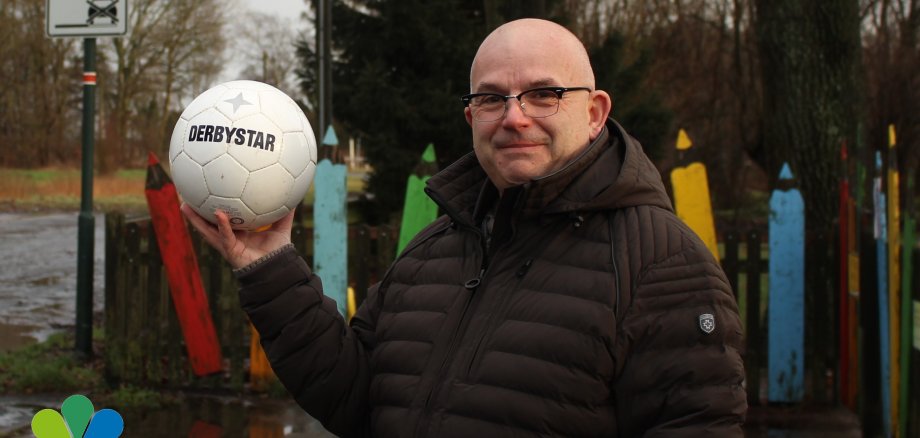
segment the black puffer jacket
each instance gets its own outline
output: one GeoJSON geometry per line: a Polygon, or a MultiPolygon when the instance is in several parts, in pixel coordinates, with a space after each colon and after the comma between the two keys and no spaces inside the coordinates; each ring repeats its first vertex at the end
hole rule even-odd
{"type": "Polygon", "coordinates": [[[429,193],[447,214],[416,236],[347,326],[331,300],[322,297],[320,281],[291,249],[241,274],[241,303],[262,336],[263,345],[277,374],[303,408],[341,436],[414,437],[604,436],[742,436],[741,426],[746,408],[741,355],[742,335],[737,309],[724,274],[704,245],[672,212],[659,175],[634,139],[611,120],[598,139],[567,167],[547,177],[506,191],[500,200],[472,153],[429,180],[429,193]],[[497,203],[490,239],[482,231],[483,214],[497,203]]]}

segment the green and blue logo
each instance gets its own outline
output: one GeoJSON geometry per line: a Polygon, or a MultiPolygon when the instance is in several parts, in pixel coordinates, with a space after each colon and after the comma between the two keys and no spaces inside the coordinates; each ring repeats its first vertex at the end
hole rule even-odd
{"type": "Polygon", "coordinates": [[[32,431],[36,438],[118,438],[122,434],[124,427],[123,419],[119,413],[111,409],[103,409],[96,412],[92,403],[88,398],[82,395],[72,395],[63,402],[60,413],[52,409],[44,409],[35,414],[31,423],[32,431]]]}

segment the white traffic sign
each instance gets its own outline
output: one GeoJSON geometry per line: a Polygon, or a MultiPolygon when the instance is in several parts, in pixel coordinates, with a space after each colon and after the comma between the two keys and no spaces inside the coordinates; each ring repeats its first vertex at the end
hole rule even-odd
{"type": "Polygon", "coordinates": [[[127,18],[128,0],[47,0],[46,9],[46,32],[49,37],[71,37],[118,36],[125,35],[127,31],[127,18]]]}

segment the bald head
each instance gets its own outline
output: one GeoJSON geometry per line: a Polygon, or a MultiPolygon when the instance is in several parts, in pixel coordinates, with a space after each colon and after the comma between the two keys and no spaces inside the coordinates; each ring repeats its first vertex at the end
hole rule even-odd
{"type": "Polygon", "coordinates": [[[501,191],[511,186],[523,184],[561,169],[603,131],[611,106],[611,99],[605,91],[595,89],[595,79],[586,50],[576,36],[562,26],[545,20],[521,19],[500,26],[483,41],[472,63],[470,83],[471,93],[497,95],[505,100],[505,106],[498,119],[477,117],[471,103],[464,108],[464,116],[472,129],[474,150],[479,162],[494,185],[501,191]],[[556,98],[547,99],[546,89],[557,90],[556,98]],[[535,92],[544,94],[525,94],[522,102],[521,94],[535,92]],[[539,115],[540,111],[553,113],[539,115]]]}
{"type": "Polygon", "coordinates": [[[481,44],[473,61],[471,71],[471,92],[480,91],[481,81],[495,66],[527,65],[552,67],[552,73],[562,76],[555,78],[538,78],[542,79],[555,79],[561,83],[541,85],[553,85],[586,86],[595,89],[595,79],[588,55],[583,44],[574,34],[564,27],[551,21],[527,18],[513,21],[496,28],[481,44]]]}

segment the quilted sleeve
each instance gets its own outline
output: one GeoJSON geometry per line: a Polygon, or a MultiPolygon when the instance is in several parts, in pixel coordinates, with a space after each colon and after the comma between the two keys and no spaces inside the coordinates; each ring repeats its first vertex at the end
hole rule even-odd
{"type": "Polygon", "coordinates": [[[365,304],[359,312],[361,318],[349,327],[337,310],[336,303],[323,295],[321,281],[291,248],[239,276],[241,305],[260,334],[262,345],[276,375],[302,408],[323,423],[328,430],[339,436],[365,436],[369,434],[367,397],[369,382],[369,345],[373,345],[374,321],[365,304]]]}
{"type": "Polygon", "coordinates": [[[744,372],[742,359],[743,337],[737,306],[724,273],[709,252],[689,229],[679,229],[669,244],[672,254],[646,266],[636,278],[631,304],[623,316],[617,348],[625,358],[620,375],[614,384],[621,436],[670,437],[743,437],[742,425],[747,406],[743,386],[744,372]]]}

